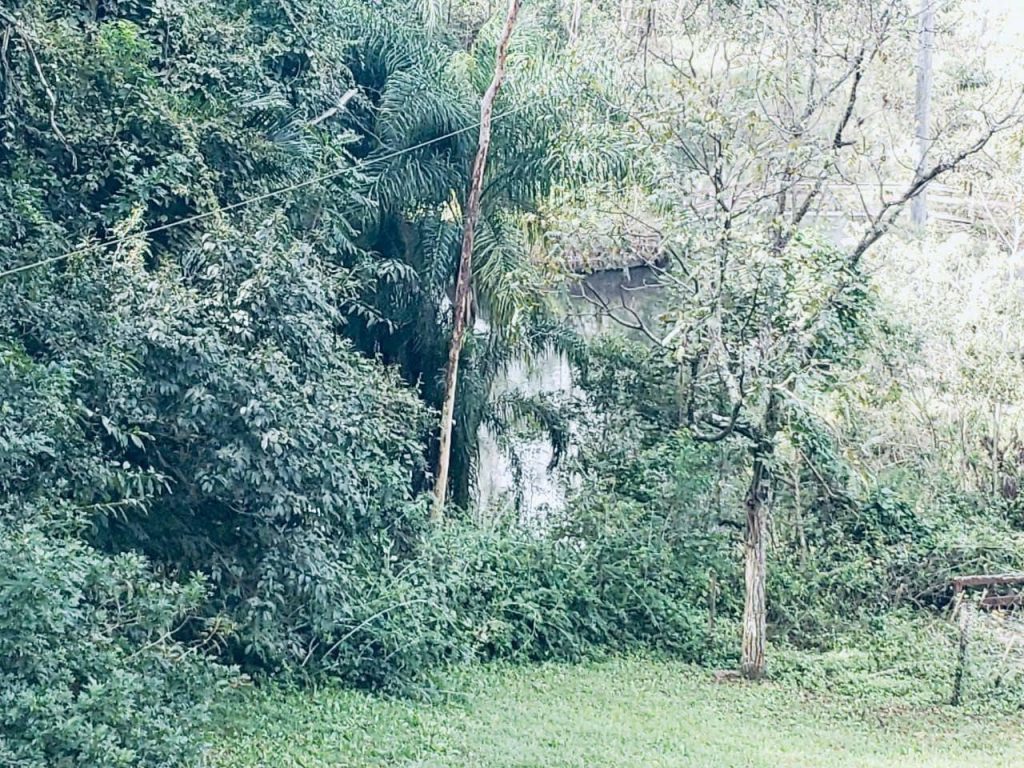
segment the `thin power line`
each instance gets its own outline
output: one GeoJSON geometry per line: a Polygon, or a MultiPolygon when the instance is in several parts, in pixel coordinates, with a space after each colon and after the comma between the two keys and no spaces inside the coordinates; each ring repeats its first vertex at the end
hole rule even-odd
{"type": "MultiPolygon", "coordinates": [[[[473,124],[424,141],[418,144],[355,163],[351,166],[333,171],[274,190],[181,219],[159,225],[134,234],[107,240],[102,242],[80,247],[62,254],[26,264],[0,272],[0,279],[33,269],[62,261],[75,256],[118,245],[138,237],[145,237],[174,228],[191,224],[208,218],[298,190],[348,173],[352,173],[371,165],[389,160],[479,128],[480,122],[473,124]]],[[[496,115],[491,122],[496,122],[529,106],[525,104],[496,115]]]]}

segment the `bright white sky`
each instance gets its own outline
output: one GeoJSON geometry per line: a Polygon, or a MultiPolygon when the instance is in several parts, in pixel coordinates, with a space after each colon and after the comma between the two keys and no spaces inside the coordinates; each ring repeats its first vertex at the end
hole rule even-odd
{"type": "MultiPolygon", "coordinates": [[[[982,39],[987,49],[987,61],[994,70],[1003,68],[1020,75],[1024,70],[1024,0],[970,0],[965,5],[970,9],[973,5],[973,13],[968,9],[964,22],[977,24],[982,32],[982,39]]],[[[996,71],[997,76],[1004,73],[996,71]]]]}

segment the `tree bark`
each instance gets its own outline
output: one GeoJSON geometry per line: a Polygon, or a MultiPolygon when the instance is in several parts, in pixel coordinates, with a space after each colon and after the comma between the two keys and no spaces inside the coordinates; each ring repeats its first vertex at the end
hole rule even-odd
{"type": "Polygon", "coordinates": [[[507,15],[497,50],[495,71],[491,82],[481,101],[478,148],[473,164],[469,190],[463,217],[463,238],[453,308],[453,329],[446,370],[440,430],[440,445],[431,519],[436,523],[443,522],[448,483],[451,449],[451,442],[460,355],[464,342],[466,328],[475,230],[479,216],[483,179],[491,137],[493,103],[504,78],[508,47],[522,0],[509,0],[507,15]]]}
{"type": "Polygon", "coordinates": [[[802,455],[797,451],[797,459],[794,463],[793,472],[794,494],[793,500],[794,514],[794,524],[797,535],[800,561],[801,565],[805,565],[807,560],[808,552],[808,547],[802,512],[801,473],[801,465],[802,455]]]}
{"type": "Polygon", "coordinates": [[[769,452],[763,445],[754,448],[753,475],[745,500],[746,518],[744,545],[745,575],[745,598],[743,616],[741,666],[741,672],[744,677],[754,680],[761,678],[765,670],[766,629],[767,621],[766,596],[766,555],[768,520],[772,497],[772,483],[769,452]]]}
{"type": "Polygon", "coordinates": [[[950,704],[958,706],[962,703],[963,695],[963,685],[968,655],[969,637],[971,629],[973,607],[970,601],[965,598],[958,606],[960,612],[959,619],[959,636],[957,664],[954,676],[953,691],[950,704]]]}
{"type": "MultiPolygon", "coordinates": [[[[916,88],[916,105],[915,112],[918,155],[917,173],[919,177],[924,171],[926,159],[931,144],[930,129],[933,57],[935,26],[935,5],[938,0],[922,0],[919,19],[919,43],[916,88]]],[[[911,203],[911,212],[912,222],[917,226],[924,226],[927,221],[927,189],[922,189],[918,195],[914,197],[911,203]]]]}

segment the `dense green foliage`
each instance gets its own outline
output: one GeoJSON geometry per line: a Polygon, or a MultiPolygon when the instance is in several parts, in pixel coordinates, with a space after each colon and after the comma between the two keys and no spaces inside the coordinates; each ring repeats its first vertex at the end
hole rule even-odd
{"type": "MultiPolygon", "coordinates": [[[[0,262],[5,270],[42,263],[4,278],[0,290],[4,405],[0,447],[5,518],[28,506],[44,528],[73,513],[77,524],[45,550],[51,579],[62,556],[95,570],[96,593],[79,599],[106,604],[113,590],[165,589],[201,574],[209,589],[187,593],[199,620],[224,622],[222,657],[254,669],[336,669],[362,681],[379,659],[339,659],[382,577],[418,540],[424,504],[415,494],[427,482],[428,420],[451,316],[445,300],[457,252],[458,202],[468,174],[477,88],[488,67],[417,27],[414,10],[359,2],[146,2],[66,4],[39,0],[11,5],[2,14],[0,262]]],[[[169,765],[187,751],[177,719],[189,698],[172,671],[155,664],[144,682],[135,666],[152,663],[153,653],[202,639],[202,623],[184,622],[152,646],[149,634],[117,634],[118,651],[100,659],[54,657],[52,674],[70,679],[63,706],[95,707],[129,750],[166,751],[169,765]],[[124,688],[90,704],[75,679],[118,679],[123,665],[124,688]],[[168,716],[150,718],[131,702],[146,686],[168,716]],[[145,734],[132,718],[168,729],[145,734]]],[[[511,297],[501,281],[517,269],[515,242],[500,236],[498,221],[543,188],[540,177],[518,159],[512,178],[496,162],[480,269],[502,307],[535,315],[521,274],[511,297]]],[[[18,642],[73,650],[90,636],[91,609],[65,627],[42,623],[18,642]]],[[[500,367],[501,348],[482,335],[465,384],[482,392],[500,367]]],[[[467,498],[475,426],[486,412],[479,402],[460,421],[459,499],[467,498]]],[[[42,760],[70,759],[100,737],[69,730],[42,760]]],[[[501,123],[499,159],[526,148],[511,123],[501,123]]],[[[4,724],[21,740],[30,724],[19,719],[4,724]]],[[[36,754],[15,740],[11,760],[36,754]]],[[[546,144],[534,141],[529,148],[542,163],[546,144]]],[[[170,607],[146,622],[172,621],[170,607]]],[[[157,611],[128,602],[124,611],[157,611]]]]}
{"type": "MultiPolygon", "coordinates": [[[[4,334],[9,342],[6,392],[24,392],[11,413],[39,412],[52,423],[34,425],[18,462],[42,464],[24,477],[7,473],[4,490],[21,499],[55,495],[95,510],[93,542],[111,551],[138,550],[182,573],[205,572],[213,588],[210,612],[227,611],[239,626],[236,657],[271,665],[305,657],[336,602],[329,572],[343,562],[359,531],[388,531],[398,543],[417,519],[411,496],[423,465],[424,408],[392,373],[361,356],[340,333],[359,298],[358,251],[344,215],[357,186],[350,174],[298,198],[226,215],[45,266],[4,282],[4,334]],[[324,573],[323,584],[314,588],[310,576],[324,573]]],[[[348,72],[340,61],[331,72],[289,70],[276,31],[283,19],[238,14],[228,6],[182,3],[171,8],[128,7],[92,20],[24,12],[14,29],[25,36],[8,76],[7,164],[11,177],[37,180],[30,191],[12,195],[5,221],[25,228],[6,239],[9,265],[75,246],[82,236],[133,235],[135,229],[238,200],[319,171],[353,137],[301,136],[296,109],[310,111],[326,98],[323,88],[348,72]],[[75,131],[36,139],[50,118],[17,78],[29,72],[36,55],[69,80],[52,120],[76,126],[75,131]],[[76,25],[84,32],[73,47],[63,42],[76,25]],[[39,179],[48,178],[53,191],[43,194],[39,179]],[[32,46],[29,35],[48,36],[32,46]]],[[[327,46],[346,40],[343,28],[327,46]]]]}
{"type": "MultiPolygon", "coordinates": [[[[444,29],[423,27],[416,6],[349,1],[61,3],[31,0],[4,9],[0,109],[0,269],[0,345],[3,404],[0,440],[4,520],[15,543],[56,526],[63,532],[41,550],[39,605],[15,592],[2,628],[17,638],[13,659],[32,646],[59,648],[49,672],[67,688],[15,668],[11,690],[67,708],[88,711],[45,747],[33,743],[27,697],[3,724],[10,760],[147,762],[183,763],[194,746],[180,717],[192,697],[196,728],[202,724],[201,664],[173,669],[159,663],[209,639],[207,627],[216,626],[216,653],[253,671],[332,672],[357,683],[391,684],[417,676],[432,663],[479,652],[470,633],[509,610],[506,599],[483,605],[454,585],[450,613],[436,614],[436,599],[449,590],[442,552],[467,561],[484,554],[484,541],[424,543],[422,525],[431,448],[428,414],[440,397],[463,196],[473,151],[478,94],[489,78],[493,50],[487,29],[467,52],[444,29]],[[23,611],[54,609],[66,601],[83,609],[64,621],[22,627],[23,611]],[[74,655],[98,621],[112,638],[106,656],[74,655]],[[64,561],[69,573],[89,569],[80,596],[54,582],[64,561]],[[88,680],[111,679],[109,695],[88,698],[88,680]],[[125,625],[101,618],[111,600],[121,603],[125,625]],[[100,759],[100,742],[124,752],[100,759]],[[143,598],[154,590],[166,597],[158,606],[143,598]]],[[[508,361],[546,346],[575,343],[549,316],[514,216],[532,206],[557,178],[585,171],[558,153],[576,127],[547,108],[571,92],[556,68],[543,66],[549,29],[524,29],[521,71],[498,106],[514,118],[497,121],[477,258],[476,310],[487,312],[492,330],[477,330],[467,349],[460,395],[453,493],[458,504],[469,503],[477,427],[523,418],[522,409],[490,407],[490,383],[508,361]]],[[[558,546],[510,536],[506,543],[533,546],[533,560],[480,567],[478,587],[522,570],[522,588],[539,579],[558,546]]],[[[584,649],[524,640],[532,657],[583,655],[584,649]]],[[[22,567],[13,543],[0,566],[13,573],[22,567]]],[[[607,173],[613,162],[605,152],[592,167],[607,173]]],[[[554,587],[556,603],[575,587],[554,587]]]]}
{"type": "Polygon", "coordinates": [[[211,699],[227,676],[206,657],[206,648],[219,640],[216,624],[208,624],[195,615],[207,588],[198,578],[180,586],[158,579],[137,554],[105,555],[76,539],[79,516],[70,510],[4,509],[4,520],[0,527],[0,742],[0,765],[22,768],[52,768],[63,765],[138,768],[194,764],[200,753],[194,730],[207,722],[211,699]],[[186,645],[174,639],[175,632],[189,622],[195,626],[196,641],[186,645]]]}
{"type": "MultiPolygon", "coordinates": [[[[245,672],[261,683],[335,680],[358,686],[413,692],[441,666],[470,661],[574,661],[644,651],[711,666],[732,665],[744,599],[743,532],[752,500],[770,520],[768,615],[782,678],[858,691],[890,664],[926,690],[928,704],[945,696],[950,577],[964,572],[1023,568],[1020,439],[1003,425],[1021,385],[1010,298],[987,314],[971,307],[939,330],[974,334],[950,385],[926,353],[940,335],[884,289],[864,254],[893,224],[888,206],[872,221],[866,248],[849,250],[809,223],[788,195],[864,172],[873,138],[855,101],[864,63],[868,106],[887,70],[908,59],[898,34],[891,58],[864,48],[852,73],[844,56],[815,60],[817,33],[847,38],[878,21],[878,47],[907,14],[875,18],[873,3],[833,4],[817,31],[804,22],[822,9],[801,0],[763,26],[762,3],[698,3],[702,17],[676,14],[674,32],[696,50],[691,24],[711,24],[707,43],[750,56],[755,25],[779,62],[727,71],[674,62],[655,32],[655,4],[624,5],[536,2],[519,23],[498,100],[474,257],[470,326],[457,395],[449,525],[431,528],[426,517],[464,205],[477,140],[479,97],[492,78],[499,20],[479,3],[390,0],[13,0],[0,9],[0,765],[188,767],[200,763],[211,697],[245,672]],[[568,315],[581,307],[574,259],[599,240],[598,256],[634,261],[635,240],[615,232],[624,220],[656,232],[658,259],[645,273],[661,290],[660,306],[642,316],[621,305],[629,331],[585,342],[560,305],[558,285],[575,284],[568,315]],[[521,487],[524,439],[545,436],[565,508],[530,510],[517,486],[505,515],[475,503],[482,433],[506,452],[521,487]],[[790,43],[812,52],[806,93],[815,129],[795,132],[762,108],[777,92],[790,43]],[[513,389],[505,375],[548,355],[571,370],[572,383],[557,392],[513,389]],[[920,399],[944,404],[920,426],[906,416],[920,399]],[[904,448],[903,437],[925,433],[931,445],[904,448]]],[[[1020,706],[1020,670],[1010,663],[974,676],[974,701],[1020,706]]]]}
{"type": "Polygon", "coordinates": [[[708,623],[708,562],[719,562],[724,571],[729,565],[721,539],[691,536],[673,520],[635,504],[613,504],[599,500],[542,534],[500,523],[481,527],[465,522],[426,537],[414,556],[372,572],[364,558],[346,569],[336,583],[347,590],[334,596],[338,625],[322,642],[331,642],[324,664],[338,677],[360,685],[409,691],[441,663],[508,659],[520,661],[577,661],[619,651],[653,650],[695,662],[726,663],[731,657],[735,594],[722,600],[723,617],[717,625],[708,623]]]}

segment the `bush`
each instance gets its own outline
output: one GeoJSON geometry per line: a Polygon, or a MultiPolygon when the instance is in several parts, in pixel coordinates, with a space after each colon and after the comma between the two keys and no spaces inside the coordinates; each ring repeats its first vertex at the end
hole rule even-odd
{"type": "Polygon", "coordinates": [[[478,526],[470,523],[454,524],[427,537],[414,558],[381,571],[347,572],[348,599],[337,601],[350,609],[331,638],[331,654],[323,664],[348,682],[373,686],[405,685],[439,663],[502,659],[520,661],[559,660],[574,661],[614,652],[641,650],[660,652],[688,661],[718,664],[733,660],[739,586],[726,584],[718,603],[719,620],[715,627],[708,626],[709,569],[728,574],[737,573],[726,537],[703,537],[672,526],[671,519],[630,503],[590,504],[541,534],[512,525],[478,526]]]}
{"type": "Polygon", "coordinates": [[[177,587],[157,579],[141,557],[134,555],[105,556],[76,538],[77,521],[49,509],[44,519],[36,512],[16,516],[8,509],[0,512],[0,765],[22,768],[59,768],[63,766],[102,766],[106,768],[165,768],[195,765],[203,748],[201,737],[216,684],[228,680],[228,671],[209,662],[198,644],[186,645],[175,639],[175,631],[189,622],[206,589],[198,579],[177,587]]]}
{"type": "Polygon", "coordinates": [[[378,688],[401,688],[421,679],[440,664],[482,660],[575,661],[615,652],[642,650],[660,652],[688,661],[721,664],[734,660],[738,590],[735,586],[722,589],[717,626],[708,626],[709,568],[734,573],[726,539],[675,535],[662,518],[632,504],[588,510],[543,534],[504,525],[482,527],[469,523],[453,524],[428,536],[413,558],[387,561],[367,553],[335,568],[330,580],[320,585],[336,608],[333,626],[322,628],[314,651],[321,659],[312,670],[326,671],[353,685],[378,688]]]}
{"type": "Polygon", "coordinates": [[[769,572],[770,612],[776,634],[797,646],[831,650],[837,640],[863,624],[864,618],[909,608],[944,608],[951,598],[951,578],[970,573],[1019,571],[1024,565],[1020,536],[989,512],[972,507],[967,499],[953,498],[940,500],[925,514],[917,513],[905,499],[890,489],[880,488],[858,504],[850,500],[833,508],[813,508],[814,524],[807,527],[805,551],[793,546],[777,548],[769,572]]]}
{"type": "MultiPolygon", "coordinates": [[[[422,33],[382,20],[392,13],[357,0],[308,3],[303,23],[324,32],[310,37],[296,30],[290,11],[276,2],[226,3],[185,0],[94,3],[91,10],[55,0],[25,0],[2,22],[14,41],[4,52],[0,204],[0,261],[5,269],[45,261],[2,282],[0,294],[0,495],[31,499],[41,492],[93,511],[87,542],[103,553],[140,552],[170,575],[204,573],[210,588],[203,615],[229,614],[239,629],[226,649],[231,659],[262,670],[317,663],[324,638],[348,610],[326,599],[338,560],[367,539],[380,550],[416,537],[414,493],[425,482],[426,412],[421,394],[375,357],[380,349],[366,329],[392,334],[391,318],[370,306],[387,283],[424,296],[413,269],[392,257],[408,248],[403,238],[376,233],[377,223],[430,204],[408,189],[389,210],[374,175],[338,173],[359,142],[353,129],[378,111],[362,93],[383,93],[345,66],[353,63],[374,82],[414,69],[434,49],[422,33]],[[360,89],[348,115],[318,123],[315,118],[337,102],[339,85],[360,89]],[[267,193],[328,171],[331,179],[278,196],[267,193]],[[125,237],[117,246],[80,250],[84,244],[125,237]],[[407,62],[394,49],[418,41],[407,62]]],[[[396,146],[449,131],[403,120],[401,134],[387,133],[396,146]]],[[[423,75],[443,78],[441,59],[423,75]]],[[[461,125],[457,106],[447,116],[461,125]]]]}

